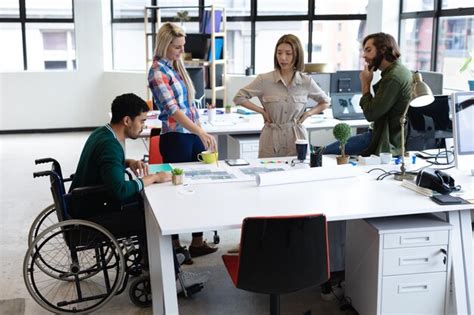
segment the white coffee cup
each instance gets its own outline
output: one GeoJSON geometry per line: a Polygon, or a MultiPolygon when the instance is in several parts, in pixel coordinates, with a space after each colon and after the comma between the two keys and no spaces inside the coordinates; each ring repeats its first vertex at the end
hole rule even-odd
{"type": "Polygon", "coordinates": [[[380,153],[379,155],[381,162],[381,164],[389,164],[391,162],[392,158],[393,158],[392,153],[387,153],[383,152],[385,153],[380,153]]]}
{"type": "Polygon", "coordinates": [[[208,109],[207,112],[208,118],[208,122],[211,123],[215,121],[216,115],[216,108],[210,108],[212,109],[208,109]]]}

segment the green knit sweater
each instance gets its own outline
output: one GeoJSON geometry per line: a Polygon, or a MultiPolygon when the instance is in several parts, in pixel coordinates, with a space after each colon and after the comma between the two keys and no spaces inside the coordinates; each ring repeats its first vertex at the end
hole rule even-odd
{"type": "Polygon", "coordinates": [[[105,185],[112,194],[118,199],[124,201],[134,196],[142,190],[144,186],[142,180],[138,178],[131,180],[125,180],[125,168],[126,170],[124,151],[113,130],[109,124],[95,130],[89,137],[83,149],[70,189],[87,186],[105,185]]]}
{"type": "Polygon", "coordinates": [[[364,94],[360,101],[360,105],[367,120],[373,122],[373,134],[371,142],[363,155],[378,154],[381,152],[390,152],[395,155],[401,154],[401,135],[400,118],[409,102],[411,97],[412,79],[412,73],[397,60],[384,70],[381,74],[381,79],[373,86],[375,94],[373,96],[369,93],[364,94]]]}

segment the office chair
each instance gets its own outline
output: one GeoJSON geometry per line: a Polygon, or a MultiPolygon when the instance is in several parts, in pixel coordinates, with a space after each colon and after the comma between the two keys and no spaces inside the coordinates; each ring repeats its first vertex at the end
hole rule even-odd
{"type": "Polygon", "coordinates": [[[330,278],[326,217],[322,214],[276,217],[250,217],[243,220],[239,255],[222,255],[223,261],[235,286],[240,289],[257,293],[270,294],[270,314],[280,314],[280,295],[297,291],[322,284],[330,278]]]}
{"type": "Polygon", "coordinates": [[[150,134],[149,146],[148,163],[151,164],[161,164],[163,163],[163,159],[161,155],[159,146],[160,144],[160,138],[161,128],[152,128],[150,134]]]}

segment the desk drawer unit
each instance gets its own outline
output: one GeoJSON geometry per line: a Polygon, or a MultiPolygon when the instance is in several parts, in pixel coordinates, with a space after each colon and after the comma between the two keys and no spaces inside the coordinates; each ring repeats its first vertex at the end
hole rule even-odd
{"type": "Polygon", "coordinates": [[[346,295],[352,302],[353,307],[361,314],[444,314],[446,295],[449,246],[449,233],[451,225],[432,215],[416,215],[351,221],[347,222],[346,254],[346,295]]]}
{"type": "Polygon", "coordinates": [[[228,147],[227,158],[231,158],[234,159],[238,158],[249,159],[253,159],[258,158],[259,144],[259,135],[251,134],[244,134],[240,135],[229,135],[227,142],[228,147]]]}

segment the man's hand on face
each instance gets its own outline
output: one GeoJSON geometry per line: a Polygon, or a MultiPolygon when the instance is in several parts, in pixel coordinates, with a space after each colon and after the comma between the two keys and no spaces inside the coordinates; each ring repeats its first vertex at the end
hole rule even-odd
{"type": "Polygon", "coordinates": [[[370,85],[372,81],[373,77],[373,71],[371,66],[370,69],[368,64],[367,63],[364,67],[364,69],[360,72],[360,76],[361,86],[363,94],[370,92],[370,85]]]}
{"type": "Polygon", "coordinates": [[[141,177],[145,176],[149,174],[148,165],[142,161],[138,160],[131,160],[128,166],[137,177],[141,177]]]}

